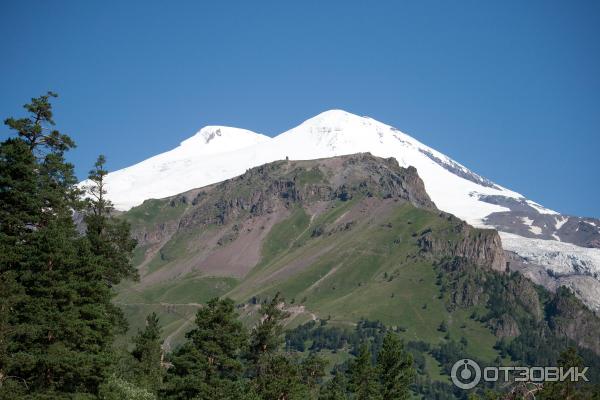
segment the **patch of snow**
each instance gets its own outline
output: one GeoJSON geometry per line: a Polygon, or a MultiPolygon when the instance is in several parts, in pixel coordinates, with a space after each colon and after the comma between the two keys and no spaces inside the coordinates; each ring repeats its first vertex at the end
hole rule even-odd
{"type": "Polygon", "coordinates": [[[558,230],[570,219],[567,217],[561,216],[557,216],[556,218],[556,222],[555,226],[556,230],[558,230]]]}
{"type": "Polygon", "coordinates": [[[546,208],[539,204],[535,202],[530,200],[526,200],[527,204],[534,208],[535,209],[541,214],[559,215],[559,213],[553,210],[546,208]]]}
{"type": "Polygon", "coordinates": [[[516,253],[530,262],[544,266],[556,275],[564,276],[578,274],[591,276],[600,280],[600,249],[592,248],[585,248],[573,244],[551,240],[526,238],[521,236],[503,232],[499,232],[502,242],[503,248],[516,253]]]}
{"type": "Polygon", "coordinates": [[[538,235],[542,234],[542,230],[540,227],[536,226],[533,225],[534,220],[533,220],[528,217],[520,217],[520,218],[524,224],[528,226],[530,231],[535,234],[538,235]]]}
{"type": "MultiPolygon", "coordinates": [[[[232,163],[235,167],[235,160],[228,155],[245,148],[271,140],[270,137],[243,129],[221,126],[208,126],[203,128],[193,136],[185,140],[176,148],[147,159],[134,165],[108,174],[106,178],[107,195],[118,210],[127,210],[142,203],[145,199],[156,198],[162,198],[181,193],[191,189],[220,181],[229,178],[232,170],[241,173],[248,167],[237,166],[232,169],[225,163],[232,163]]],[[[89,185],[88,181],[82,181],[79,186],[89,185]]]]}

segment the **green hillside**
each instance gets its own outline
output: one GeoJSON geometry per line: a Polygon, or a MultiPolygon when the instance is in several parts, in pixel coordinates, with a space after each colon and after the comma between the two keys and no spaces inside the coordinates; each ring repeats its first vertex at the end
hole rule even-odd
{"type": "MultiPolygon", "coordinates": [[[[124,214],[140,243],[134,259],[142,276],[140,282],[120,285],[116,301],[125,311],[131,326],[129,336],[142,326],[146,314],[156,311],[165,327],[163,333],[167,346],[174,348],[183,341],[197,309],[211,297],[230,297],[236,302],[242,321],[250,327],[257,322],[260,304],[281,293],[290,316],[285,323],[288,329],[300,327],[311,321],[327,321],[327,326],[352,331],[361,320],[379,321],[396,331],[406,341],[428,349],[423,356],[421,374],[435,381],[448,383],[448,367],[440,354],[460,354],[488,363],[522,357],[510,345],[517,339],[547,331],[546,346],[556,334],[548,326],[557,326],[572,310],[550,310],[555,296],[517,275],[505,273],[502,249],[496,231],[475,229],[454,217],[438,210],[429,200],[415,172],[401,168],[392,162],[367,155],[357,155],[324,160],[296,162],[278,162],[251,170],[238,178],[168,199],[148,201],[124,214]],[[511,304],[510,309],[502,309],[502,303],[511,304]]],[[[346,359],[350,347],[323,350],[331,366],[346,359]]],[[[588,348],[597,349],[598,343],[587,333],[569,339],[588,348]]],[[[556,350],[549,357],[557,357],[556,350]]]]}

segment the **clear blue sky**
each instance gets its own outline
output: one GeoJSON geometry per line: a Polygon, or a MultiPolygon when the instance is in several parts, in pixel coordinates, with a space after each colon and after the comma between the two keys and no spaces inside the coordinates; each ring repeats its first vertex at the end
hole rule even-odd
{"type": "Polygon", "coordinates": [[[55,114],[59,129],[75,138],[79,146],[70,156],[82,178],[99,152],[107,155],[110,169],[115,170],[171,148],[206,124],[218,124],[242,127],[273,136],[326,109],[340,108],[389,123],[497,182],[561,212],[600,217],[600,2],[596,1],[377,1],[188,1],[0,1],[0,41],[3,59],[0,63],[0,116],[21,115],[21,106],[30,98],[51,89],[59,93],[55,114]]]}

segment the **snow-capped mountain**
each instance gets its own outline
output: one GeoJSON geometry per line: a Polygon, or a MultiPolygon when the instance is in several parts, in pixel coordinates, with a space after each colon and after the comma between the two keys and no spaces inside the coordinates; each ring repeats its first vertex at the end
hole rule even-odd
{"type": "Polygon", "coordinates": [[[428,193],[439,209],[449,212],[476,226],[497,228],[502,233],[504,248],[520,255],[524,264],[538,265],[543,270],[549,270],[552,277],[584,275],[595,279],[582,298],[596,309],[600,304],[584,297],[600,296],[600,220],[595,219],[563,216],[538,204],[471,171],[464,166],[393,127],[367,117],[362,117],[340,110],[331,110],[322,113],[273,138],[242,129],[212,126],[204,128],[173,150],[158,155],[127,168],[110,173],[106,179],[108,196],[119,210],[126,210],[150,198],[161,198],[224,180],[242,174],[249,168],[273,161],[287,158],[295,160],[324,158],[367,151],[379,157],[394,157],[402,167],[414,166],[423,180],[428,193]]]}
{"type": "Polygon", "coordinates": [[[177,148],[152,157],[134,165],[108,174],[107,178],[108,195],[118,210],[126,210],[140,204],[145,200],[151,198],[161,198],[180,193],[191,188],[198,187],[232,177],[228,170],[223,170],[220,166],[224,160],[229,159],[228,154],[246,148],[272,140],[267,136],[242,129],[228,127],[208,126],[203,128],[193,136],[183,141],[177,148]]]}

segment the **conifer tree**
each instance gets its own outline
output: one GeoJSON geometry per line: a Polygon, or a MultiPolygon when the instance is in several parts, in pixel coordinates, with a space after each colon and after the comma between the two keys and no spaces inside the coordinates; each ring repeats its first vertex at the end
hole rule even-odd
{"type": "MultiPolygon", "coordinates": [[[[283,322],[290,315],[282,307],[284,300],[278,292],[270,302],[262,305],[261,309],[262,319],[253,330],[250,338],[249,355],[250,366],[249,373],[252,379],[255,390],[264,400],[282,400],[305,399],[309,397],[309,387],[303,383],[302,367],[299,362],[279,352],[283,342],[283,322]]],[[[318,376],[321,372],[315,372],[318,376]]]]}
{"type": "Polygon", "coordinates": [[[9,118],[4,123],[18,135],[2,143],[1,160],[4,165],[0,173],[3,218],[1,226],[2,259],[1,270],[3,284],[9,286],[18,297],[7,296],[6,302],[11,305],[8,314],[4,316],[5,329],[9,330],[3,359],[0,363],[5,375],[22,385],[18,388],[25,392],[52,392],[59,389],[71,392],[93,388],[95,382],[77,378],[79,363],[85,364],[90,358],[74,347],[76,332],[72,322],[77,313],[73,300],[78,298],[77,290],[72,283],[72,272],[78,268],[78,255],[80,247],[71,217],[72,210],[78,207],[73,167],[64,161],[64,152],[75,146],[69,137],[51,129],[54,124],[49,98],[56,95],[49,93],[24,106],[30,115],[20,119],[9,118]]]}
{"type": "Polygon", "coordinates": [[[106,378],[112,357],[112,344],[116,329],[122,322],[120,311],[110,302],[112,295],[109,282],[104,277],[113,275],[110,263],[105,260],[104,255],[93,251],[90,240],[77,232],[73,219],[73,213],[82,211],[81,192],[77,187],[72,165],[65,161],[64,153],[75,146],[71,139],[53,128],[54,124],[50,99],[56,96],[53,92],[32,100],[25,108],[30,115],[20,119],[9,118],[4,123],[18,134],[0,144],[0,211],[2,218],[0,225],[0,284],[7,290],[2,292],[2,304],[9,306],[0,308],[0,328],[5,333],[0,344],[0,393],[45,398],[84,398],[97,395],[100,383],[106,378]]]}
{"type": "Polygon", "coordinates": [[[337,372],[332,379],[323,386],[320,389],[318,400],[348,400],[347,387],[348,384],[344,373],[340,372],[337,372]]]}
{"type": "Polygon", "coordinates": [[[86,235],[90,244],[92,252],[98,257],[98,264],[104,279],[112,286],[125,278],[138,279],[137,272],[130,262],[130,256],[136,245],[136,241],[131,238],[130,227],[126,221],[118,219],[112,217],[113,205],[106,197],[105,179],[107,172],[104,167],[106,160],[104,156],[100,155],[95,162],[94,167],[89,173],[88,180],[92,183],[85,187],[88,197],[86,204],[84,221],[86,225],[86,235]]]}
{"type": "MultiPolygon", "coordinates": [[[[590,385],[583,387],[578,387],[578,382],[573,382],[569,379],[565,379],[564,381],[551,382],[547,382],[539,395],[539,398],[545,400],[574,399],[585,398],[585,389],[588,389],[590,385]]],[[[578,355],[577,350],[573,347],[569,347],[561,353],[558,362],[558,366],[564,368],[566,371],[568,368],[575,367],[581,370],[583,367],[583,359],[578,355]]]]}
{"type": "Polygon", "coordinates": [[[279,291],[270,302],[261,307],[262,318],[260,323],[253,329],[250,340],[250,358],[255,362],[263,355],[275,352],[282,345],[283,321],[290,315],[280,306],[284,301],[279,291]]]}
{"type": "Polygon", "coordinates": [[[360,347],[358,356],[350,363],[349,372],[350,379],[349,386],[356,400],[379,400],[383,399],[381,395],[381,389],[376,368],[372,364],[371,359],[371,355],[368,344],[365,343],[360,347]]]}
{"type": "Polygon", "coordinates": [[[146,325],[143,331],[139,331],[133,339],[135,346],[132,352],[135,362],[135,367],[136,383],[140,386],[148,389],[154,393],[158,392],[162,385],[164,370],[162,366],[162,359],[163,355],[162,351],[161,330],[159,319],[155,312],[146,317],[146,325]]]}
{"type": "Polygon", "coordinates": [[[404,351],[402,342],[399,337],[395,334],[388,332],[384,338],[381,350],[379,351],[377,361],[377,367],[380,379],[382,394],[384,399],[396,399],[400,400],[410,398],[410,394],[409,387],[415,375],[415,371],[412,366],[413,363],[412,356],[404,351]]]}
{"type": "Polygon", "coordinates": [[[265,400],[304,400],[310,398],[310,391],[308,385],[304,384],[301,367],[297,361],[286,355],[281,353],[269,353],[261,355],[258,361],[260,373],[255,377],[253,382],[256,392],[265,400]]]}
{"type": "Polygon", "coordinates": [[[166,398],[204,398],[213,400],[223,398],[224,393],[234,392],[243,386],[234,382],[241,380],[243,369],[241,356],[245,348],[247,340],[247,332],[239,320],[232,300],[215,298],[211,300],[197,312],[195,321],[196,327],[186,335],[187,342],[174,353],[171,360],[173,366],[168,370],[164,392],[166,398]]]}
{"type": "Polygon", "coordinates": [[[325,374],[325,368],[327,363],[325,359],[312,351],[302,362],[300,367],[301,367],[302,376],[304,384],[308,386],[309,390],[314,391],[321,382],[325,374]]]}
{"type": "Polygon", "coordinates": [[[3,391],[16,393],[23,389],[26,384],[19,376],[11,375],[11,357],[10,352],[12,339],[15,332],[14,309],[18,302],[25,296],[24,289],[19,281],[19,266],[23,263],[28,252],[28,237],[33,235],[33,227],[36,223],[41,206],[37,198],[29,195],[36,192],[35,159],[25,142],[20,138],[10,138],[4,142],[0,144],[0,321],[0,393],[3,391]]]}

